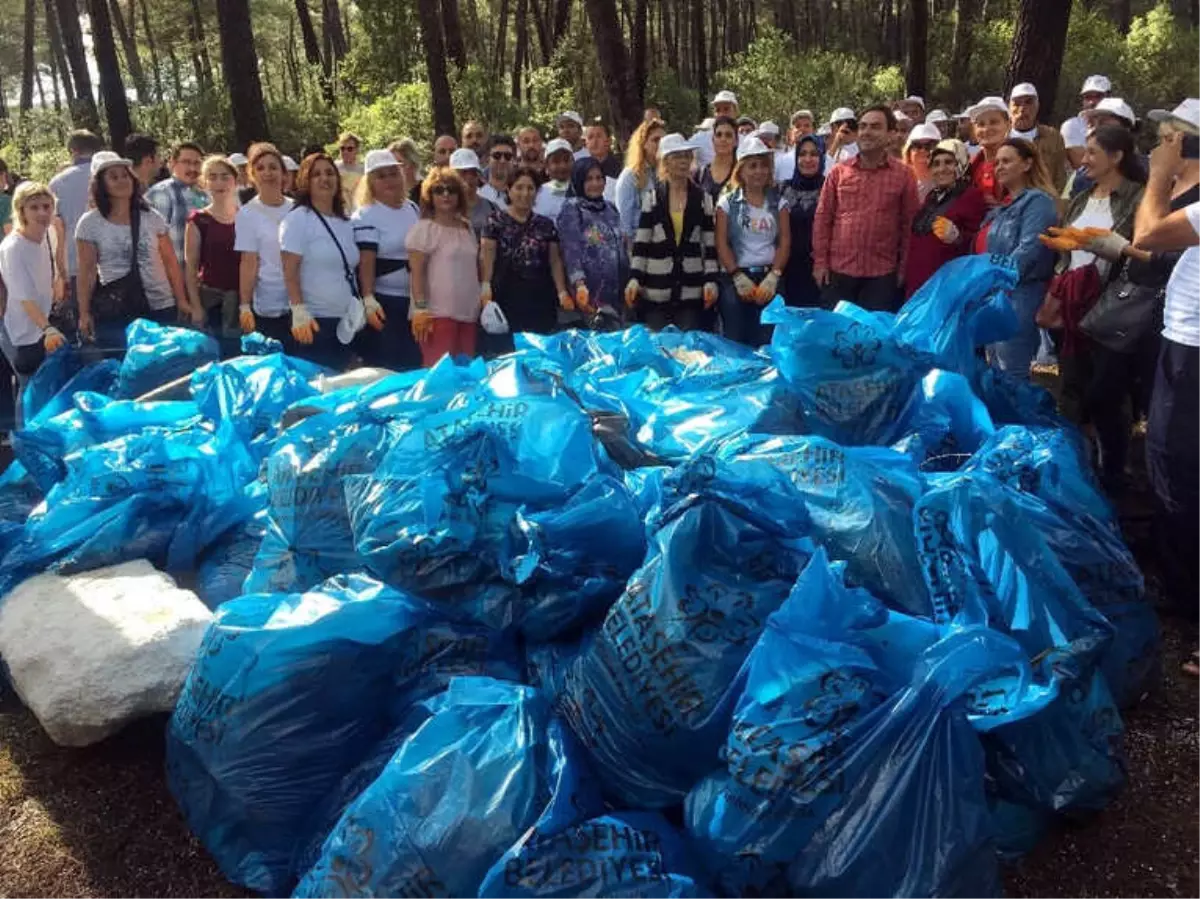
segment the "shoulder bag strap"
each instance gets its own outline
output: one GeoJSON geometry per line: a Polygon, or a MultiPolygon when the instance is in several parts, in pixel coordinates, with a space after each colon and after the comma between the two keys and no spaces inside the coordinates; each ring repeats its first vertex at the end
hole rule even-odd
{"type": "Polygon", "coordinates": [[[354,297],[361,300],[361,296],[356,275],[351,269],[344,251],[333,230],[320,212],[313,208],[313,212],[326,230],[337,249],[343,265],[344,276],[354,297]]]}

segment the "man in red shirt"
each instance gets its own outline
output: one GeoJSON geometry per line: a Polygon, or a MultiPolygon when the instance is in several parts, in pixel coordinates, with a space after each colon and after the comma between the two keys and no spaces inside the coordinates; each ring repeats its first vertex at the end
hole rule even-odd
{"type": "Polygon", "coordinates": [[[858,118],[858,155],[834,167],[826,177],[816,211],[813,228],[813,277],[822,288],[822,301],[830,309],[839,300],[848,300],[872,311],[897,311],[902,296],[901,283],[909,247],[913,220],[919,208],[917,185],[910,169],[889,154],[889,145],[896,128],[895,117],[888,107],[879,105],[866,109],[858,118]]]}

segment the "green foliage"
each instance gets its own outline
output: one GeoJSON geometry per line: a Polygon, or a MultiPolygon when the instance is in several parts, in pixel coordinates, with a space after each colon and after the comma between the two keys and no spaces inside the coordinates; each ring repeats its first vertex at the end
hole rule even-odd
{"type": "Polygon", "coordinates": [[[1126,97],[1139,115],[1156,106],[1171,107],[1186,96],[1195,96],[1198,80],[1198,59],[1200,55],[1200,34],[1194,29],[1182,28],[1173,20],[1168,3],[1161,3],[1144,15],[1134,19],[1129,33],[1125,40],[1121,60],[1122,77],[1126,97]]]}
{"type": "Polygon", "coordinates": [[[427,83],[407,83],[399,85],[390,93],[369,104],[356,106],[341,119],[339,129],[352,131],[361,137],[368,148],[383,147],[398,137],[409,135],[424,143],[424,149],[428,148],[432,117],[430,92],[427,83]]]}

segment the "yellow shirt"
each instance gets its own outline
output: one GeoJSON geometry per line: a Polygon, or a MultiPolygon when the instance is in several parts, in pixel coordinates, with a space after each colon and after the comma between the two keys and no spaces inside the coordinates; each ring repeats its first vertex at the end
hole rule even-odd
{"type": "Polygon", "coordinates": [[[670,216],[675,236],[675,241],[677,245],[681,242],[683,229],[684,210],[676,212],[671,210],[670,216]]]}

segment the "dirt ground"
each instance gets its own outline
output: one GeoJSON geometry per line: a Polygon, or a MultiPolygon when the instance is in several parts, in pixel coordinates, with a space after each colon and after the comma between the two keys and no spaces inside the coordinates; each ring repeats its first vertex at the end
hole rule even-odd
{"type": "MultiPolygon", "coordinates": [[[[83,750],[56,748],[7,686],[0,691],[0,896],[237,896],[246,894],[227,883],[199,843],[188,832],[165,785],[163,757],[164,718],[143,721],[98,746],[83,750]]],[[[1162,687],[1125,716],[1129,775],[1128,789],[1107,810],[1085,821],[1061,826],[1039,849],[1007,872],[1006,891],[1013,896],[1200,896],[1198,765],[1198,685],[1180,674],[1180,664],[1195,645],[1195,631],[1188,621],[1165,614],[1162,687]]],[[[1143,498],[1137,506],[1122,510],[1127,539],[1146,567],[1152,597],[1156,595],[1149,532],[1149,514],[1143,498]]]]}

